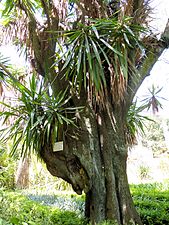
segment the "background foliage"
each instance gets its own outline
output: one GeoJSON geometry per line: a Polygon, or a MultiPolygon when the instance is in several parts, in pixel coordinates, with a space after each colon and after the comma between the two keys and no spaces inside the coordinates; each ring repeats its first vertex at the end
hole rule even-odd
{"type": "Polygon", "coordinates": [[[7,149],[7,145],[5,145],[1,144],[0,147],[0,187],[4,187],[10,189],[15,187],[15,178],[16,164],[16,160],[14,160],[14,158],[9,157],[9,155],[7,149]]]}
{"type": "Polygon", "coordinates": [[[145,127],[145,131],[142,135],[142,138],[141,138],[143,145],[144,146],[149,148],[152,149],[154,157],[155,156],[160,156],[160,155],[168,150],[165,141],[164,132],[162,126],[162,118],[153,118],[154,120],[154,122],[148,121],[150,122],[147,122],[145,127]]]}
{"type": "MultiPolygon", "coordinates": [[[[0,203],[2,207],[0,209],[0,224],[7,225],[13,225],[17,224],[22,225],[45,225],[47,224],[52,225],[56,224],[73,225],[82,225],[87,224],[82,215],[82,210],[79,215],[79,213],[72,211],[71,204],[69,210],[61,210],[51,204],[50,198],[53,198],[56,202],[58,198],[65,199],[61,204],[67,204],[67,199],[69,199],[72,203],[77,205],[77,208],[84,204],[84,196],[78,196],[74,194],[61,194],[53,196],[48,191],[48,195],[46,195],[46,202],[44,202],[44,198],[30,200],[30,195],[29,191],[24,193],[24,195],[18,192],[14,192],[5,190],[1,188],[0,191],[0,203]]],[[[169,181],[165,181],[167,182],[161,183],[134,185],[131,186],[131,190],[134,201],[135,204],[145,225],[159,225],[161,224],[165,225],[169,224],[169,217],[168,213],[169,207],[169,181]]],[[[115,223],[110,221],[108,222],[104,222],[100,225],[115,225],[115,223]]]]}

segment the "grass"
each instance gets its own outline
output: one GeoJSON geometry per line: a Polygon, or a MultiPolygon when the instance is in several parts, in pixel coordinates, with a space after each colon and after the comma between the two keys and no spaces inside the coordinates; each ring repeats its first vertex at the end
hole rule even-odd
{"type": "MultiPolygon", "coordinates": [[[[0,225],[16,225],[14,224],[23,225],[61,225],[59,224],[68,225],[82,225],[87,224],[83,216],[84,208],[84,195],[78,196],[69,192],[64,192],[53,194],[47,194],[42,191],[37,193],[32,193],[31,191],[27,191],[22,192],[5,190],[6,189],[0,189],[0,225]]],[[[142,219],[144,225],[152,225],[169,224],[169,182],[161,184],[157,183],[151,184],[131,185],[131,191],[134,201],[136,207],[142,219]]],[[[112,225],[112,222],[105,222],[101,225],[112,225]]]]}

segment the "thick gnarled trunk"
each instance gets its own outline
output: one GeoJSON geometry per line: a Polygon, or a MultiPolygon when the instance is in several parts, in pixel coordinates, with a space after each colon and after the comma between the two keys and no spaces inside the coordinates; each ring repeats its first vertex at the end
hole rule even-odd
{"type": "Polygon", "coordinates": [[[131,221],[134,224],[142,224],[140,219],[135,209],[130,193],[128,184],[126,171],[127,149],[125,142],[123,125],[118,126],[118,120],[123,124],[122,119],[126,117],[119,117],[121,113],[117,114],[117,118],[113,114],[111,107],[106,107],[97,113],[96,114],[88,104],[84,111],[80,114],[78,119],[79,129],[73,128],[66,131],[64,139],[64,150],[59,152],[53,152],[52,146],[46,145],[41,153],[42,157],[46,163],[48,170],[55,176],[60,177],[72,184],[73,189],[79,194],[81,194],[83,190],[86,194],[86,201],[85,214],[90,220],[94,224],[107,219],[115,221],[120,225],[123,224],[130,224],[131,221]]]}
{"type": "MultiPolygon", "coordinates": [[[[142,61],[137,62],[135,48],[132,48],[129,53],[129,61],[133,63],[133,68],[139,69],[136,74],[129,70],[129,74],[126,85],[126,89],[122,100],[124,100],[126,105],[121,102],[118,106],[116,101],[108,101],[107,105],[97,107],[100,109],[94,110],[91,104],[94,96],[90,97],[90,103],[87,102],[87,97],[90,93],[80,93],[80,97],[72,96],[73,107],[85,106],[85,109],[77,115],[77,124],[79,128],[71,127],[65,127],[63,137],[64,147],[63,151],[57,152],[53,152],[53,147],[51,143],[46,143],[41,152],[41,156],[46,163],[48,169],[52,175],[62,178],[71,184],[76,193],[81,194],[83,190],[86,194],[86,201],[85,214],[90,220],[94,224],[107,219],[114,220],[120,225],[133,223],[136,224],[142,224],[140,219],[134,207],[129,188],[126,171],[127,151],[125,136],[125,122],[128,109],[138,88],[141,84],[143,80],[149,73],[155,63],[165,47],[160,40],[153,45],[150,40],[150,43],[145,50],[146,54],[142,61]],[[157,46],[154,50],[152,46],[157,46]]],[[[54,95],[70,86],[69,83],[63,79],[64,71],[58,64],[60,73],[55,71],[55,61],[54,57],[56,44],[51,33],[46,31],[55,30],[59,30],[61,22],[65,21],[66,9],[64,5],[65,1],[59,1],[60,5],[54,6],[48,5],[43,1],[44,6],[49,10],[45,11],[47,18],[48,26],[41,31],[35,32],[38,28],[33,17],[31,17],[31,23],[29,23],[30,37],[37,66],[33,65],[38,73],[44,76],[47,74],[49,81],[52,85],[54,95]]],[[[74,23],[81,22],[88,25],[89,21],[88,18],[106,18],[114,13],[121,5],[123,1],[116,1],[118,7],[115,7],[114,2],[110,1],[108,5],[104,4],[102,0],[82,0],[76,2],[75,10],[77,14],[77,21],[74,23]]],[[[124,1],[124,12],[121,13],[133,17],[133,23],[138,24],[146,22],[142,16],[147,9],[143,0],[135,1],[124,1]]],[[[162,38],[168,40],[168,30],[166,30],[162,38]]],[[[112,98],[116,95],[116,89],[111,88],[114,92],[112,98]]],[[[119,14],[119,17],[123,15],[119,14]]]]}
{"type": "MultiPolygon", "coordinates": [[[[117,221],[118,224],[129,224],[131,220],[135,224],[141,224],[140,219],[134,207],[129,189],[126,172],[127,148],[125,141],[125,118],[129,107],[137,90],[145,77],[149,75],[150,71],[162,52],[169,44],[169,38],[169,22],[162,36],[163,40],[157,41],[154,36],[149,40],[143,39],[145,43],[145,50],[139,53],[144,56],[137,61],[136,55],[137,51],[133,46],[128,53],[129,61],[133,64],[127,73],[131,73],[126,80],[126,88],[123,92],[124,84],[121,89],[124,95],[122,99],[129,105],[124,106],[121,102],[118,106],[115,99],[103,108],[98,106],[99,110],[94,110],[87,100],[82,98],[83,94],[82,91],[75,101],[76,96],[72,96],[73,107],[85,106],[85,110],[77,115],[77,122],[79,129],[67,127],[65,128],[63,137],[64,147],[63,151],[57,152],[53,151],[52,141],[43,145],[41,152],[41,156],[46,163],[48,169],[52,175],[62,178],[71,184],[76,193],[81,194],[83,190],[86,194],[86,216],[91,219],[92,225],[106,219],[117,221]]],[[[64,74],[63,65],[56,65],[55,52],[57,41],[54,32],[65,30],[69,27],[66,21],[69,13],[68,6],[68,2],[75,4],[73,11],[75,10],[77,19],[74,23],[75,26],[78,22],[88,25],[90,23],[90,19],[107,18],[111,16],[119,17],[120,21],[123,15],[133,17],[131,23],[139,25],[146,22],[147,9],[146,5],[148,1],[141,0],[115,1],[89,0],[71,1],[61,0],[59,1],[41,1],[44,23],[40,25],[43,21],[37,22],[36,17],[30,7],[27,8],[24,1],[19,1],[18,7],[27,15],[28,38],[23,38],[26,40],[25,45],[29,50],[30,60],[33,67],[38,73],[47,78],[51,84],[54,95],[68,88],[71,82],[63,80],[64,74]],[[123,11],[119,10],[122,5],[123,11]],[[115,10],[120,13],[114,14],[115,10]]],[[[108,82],[109,89],[107,92],[113,91],[112,97],[116,96],[117,89],[110,88],[111,84],[108,82]]],[[[90,94],[90,100],[93,101],[94,96],[90,93],[84,93],[85,98],[90,94]]],[[[109,64],[108,73],[112,72],[109,64]]],[[[112,74],[111,74],[109,81],[112,79],[112,74]]],[[[67,43],[64,43],[64,50],[67,43]]],[[[86,77],[90,76],[87,72],[86,77]]],[[[72,89],[69,93],[72,95],[72,89]]]]}

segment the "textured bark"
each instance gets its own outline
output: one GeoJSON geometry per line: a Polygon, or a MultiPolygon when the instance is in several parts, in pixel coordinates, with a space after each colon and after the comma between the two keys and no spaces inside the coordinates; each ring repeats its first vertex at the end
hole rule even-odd
{"type": "MultiPolygon", "coordinates": [[[[140,62],[136,62],[135,49],[131,50],[129,57],[134,67],[138,69],[138,74],[133,75],[132,71],[128,76],[127,85],[127,89],[125,93],[124,100],[118,103],[111,101],[108,95],[104,103],[104,107],[102,106],[95,108],[92,103],[87,101],[87,93],[81,93],[80,97],[72,96],[73,106],[85,106],[84,110],[76,115],[78,128],[72,127],[65,127],[63,130],[63,137],[64,147],[63,151],[57,152],[53,152],[52,142],[45,143],[41,151],[41,156],[45,162],[50,173],[54,176],[60,177],[71,184],[76,193],[81,194],[83,190],[86,194],[86,201],[85,214],[93,224],[95,224],[106,219],[114,220],[120,225],[133,223],[134,224],[142,224],[142,223],[134,207],[129,188],[126,171],[127,149],[125,138],[125,125],[127,112],[135,94],[144,79],[149,73],[161,53],[168,44],[169,36],[167,28],[163,36],[165,43],[161,41],[156,41],[156,46],[151,44],[145,49],[146,55],[140,62]]],[[[55,61],[55,50],[56,42],[53,38],[52,33],[45,31],[54,30],[58,30],[59,24],[65,22],[66,10],[66,1],[60,0],[57,6],[52,6],[52,0],[49,5],[44,1],[41,1],[46,14],[47,22],[43,28],[39,30],[34,17],[29,14],[29,39],[30,45],[33,51],[32,65],[38,73],[48,78],[54,92],[57,93],[64,89],[68,85],[63,78],[63,74],[56,72],[54,67],[52,67],[55,61]]],[[[77,21],[74,23],[81,22],[86,24],[90,23],[88,18],[104,18],[113,14],[112,8],[114,4],[112,0],[107,7],[102,0],[82,0],[76,2],[77,21]]],[[[124,14],[129,16],[134,15],[133,23],[140,24],[146,21],[141,17],[144,7],[144,0],[128,0],[126,10],[124,14]]],[[[118,3],[123,1],[115,1],[118,3]]]]}
{"type": "Polygon", "coordinates": [[[129,189],[126,172],[127,148],[125,144],[123,125],[122,121],[125,117],[122,112],[118,112],[121,107],[117,107],[117,119],[114,115],[111,105],[108,105],[106,109],[103,109],[97,113],[95,113],[88,103],[86,104],[86,108],[78,117],[78,124],[80,128],[78,130],[68,129],[64,137],[64,150],[59,152],[53,152],[53,148],[47,144],[42,150],[41,155],[46,163],[48,169],[52,175],[62,178],[71,184],[76,193],[81,194],[83,190],[86,194],[86,203],[85,214],[90,220],[94,224],[107,219],[115,221],[119,224],[129,224],[131,221],[135,224],[142,224],[133,204],[129,189]],[[118,125],[120,120],[122,125],[118,125]]]}
{"type": "MultiPolygon", "coordinates": [[[[86,201],[85,214],[93,224],[108,219],[115,221],[120,225],[133,223],[134,224],[142,224],[139,216],[135,209],[129,188],[126,171],[127,149],[125,138],[125,123],[128,109],[137,90],[143,80],[149,73],[152,67],[165,47],[159,42],[158,49],[157,47],[153,53],[153,49],[148,49],[147,59],[146,57],[138,68],[138,76],[131,74],[128,81],[128,87],[125,98],[125,103],[121,102],[117,104],[108,99],[105,100],[105,107],[101,107],[96,110],[92,103],[87,101],[86,93],[81,93],[80,98],[73,97],[72,100],[74,105],[78,107],[83,105],[86,107],[83,111],[76,115],[78,128],[68,127],[65,128],[63,133],[64,149],[60,152],[53,152],[53,147],[49,142],[45,145],[41,152],[42,157],[46,163],[48,169],[52,175],[62,178],[71,184],[76,193],[81,194],[83,190],[86,194],[86,201]]],[[[65,81],[59,79],[60,73],[55,79],[55,87],[56,91],[64,89],[65,81]]],[[[92,11],[88,11],[84,13],[89,13],[92,11]]],[[[89,4],[88,0],[85,4],[89,4]]],[[[134,64],[134,59],[132,59],[134,64]]]]}
{"type": "Polygon", "coordinates": [[[123,126],[124,124],[125,115],[121,112],[122,108],[118,106],[113,118],[111,118],[113,114],[111,105],[102,115],[102,122],[103,142],[103,147],[105,166],[105,172],[107,169],[107,174],[104,175],[107,179],[107,218],[113,219],[117,217],[118,224],[128,224],[132,222],[135,224],[142,224],[140,219],[135,209],[130,193],[127,177],[126,171],[127,151],[127,147],[125,143],[125,131],[123,126]]]}

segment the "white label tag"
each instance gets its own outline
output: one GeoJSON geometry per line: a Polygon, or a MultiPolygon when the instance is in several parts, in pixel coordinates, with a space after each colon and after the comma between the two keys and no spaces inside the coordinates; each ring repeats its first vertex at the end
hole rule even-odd
{"type": "Polygon", "coordinates": [[[58,142],[54,143],[53,150],[55,152],[59,151],[63,151],[63,141],[58,142]]]}

